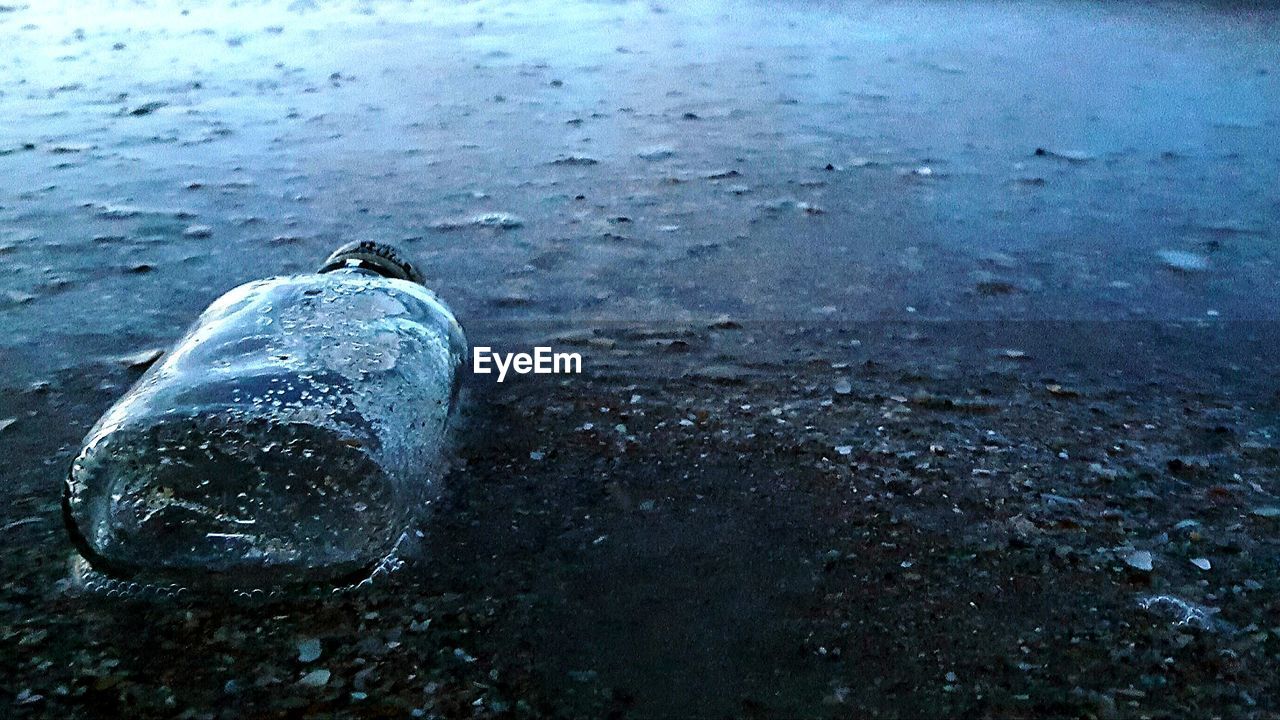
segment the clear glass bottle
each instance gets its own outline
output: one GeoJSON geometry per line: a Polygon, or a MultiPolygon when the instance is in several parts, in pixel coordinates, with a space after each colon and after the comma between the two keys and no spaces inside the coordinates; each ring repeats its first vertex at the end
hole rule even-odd
{"type": "Polygon", "coordinates": [[[215,301],[180,340],[93,427],[71,468],[64,495],[64,517],[77,549],[91,568],[112,579],[154,587],[218,586],[236,589],[272,588],[300,584],[346,585],[366,577],[391,554],[420,509],[434,497],[442,474],[446,430],[457,401],[459,370],[467,351],[463,331],[450,310],[422,284],[421,274],[392,247],[361,241],[337,249],[317,273],[268,279],[239,286],[215,301]]]}

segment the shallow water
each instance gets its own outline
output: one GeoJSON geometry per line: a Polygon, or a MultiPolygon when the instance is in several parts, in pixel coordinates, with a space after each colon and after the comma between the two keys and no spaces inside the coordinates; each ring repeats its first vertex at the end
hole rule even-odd
{"type": "Polygon", "coordinates": [[[185,14],[121,3],[26,9],[0,14],[8,41],[0,84],[8,120],[0,131],[0,168],[9,191],[3,214],[11,367],[63,367],[98,336],[167,337],[225,288],[268,272],[305,271],[338,240],[367,235],[410,243],[432,271],[433,283],[470,320],[674,319],[729,313],[751,319],[1276,319],[1275,199],[1268,181],[1276,166],[1276,27],[1265,12],[1197,5],[1172,11],[1136,6],[957,4],[804,4],[482,3],[460,5],[192,3],[185,14]],[[1172,270],[1161,251],[1193,253],[1204,270],[1172,270]],[[468,222],[487,213],[509,213],[518,228],[468,222]],[[119,308],[86,324],[83,309],[97,301],[119,308]]]}
{"type": "Polygon", "coordinates": [[[1274,506],[1280,416],[1273,377],[1280,330],[1276,240],[1280,40],[1275,9],[1238,4],[654,2],[37,3],[0,9],[0,362],[0,452],[7,462],[2,670],[17,713],[231,716],[270,706],[272,712],[756,716],[1039,714],[1178,712],[1192,706],[1238,715],[1276,707],[1274,639],[1232,641],[1187,634],[1139,608],[1134,598],[1167,594],[1217,611],[1235,627],[1274,627],[1275,527],[1255,509],[1274,506]],[[210,301],[242,281],[313,269],[338,243],[363,236],[405,245],[478,343],[519,350],[540,341],[583,351],[586,376],[470,384],[471,413],[444,507],[424,527],[423,549],[366,597],[261,609],[135,610],[71,594],[56,492],[90,423],[138,377],[127,355],[168,345],[210,301]],[[297,640],[322,636],[327,684],[298,686],[297,640]],[[1156,552],[1153,576],[1132,577],[1120,561],[1133,546],[1156,552]],[[1185,559],[1213,556],[1207,574],[1185,559]]]}

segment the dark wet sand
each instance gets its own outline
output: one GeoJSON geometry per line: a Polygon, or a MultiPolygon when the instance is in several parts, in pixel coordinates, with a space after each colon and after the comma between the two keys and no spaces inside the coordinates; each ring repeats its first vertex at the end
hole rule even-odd
{"type": "Polygon", "coordinates": [[[531,716],[620,717],[1274,717],[1280,710],[1279,400],[1273,364],[1280,341],[1275,241],[1279,48],[1274,11],[1239,5],[1040,4],[475,4],[428,8],[395,3],[241,6],[213,3],[128,15],[93,6],[69,20],[41,7],[0,10],[0,259],[0,450],[6,464],[0,594],[0,715],[63,717],[531,716]],[[243,280],[311,269],[335,244],[357,236],[395,241],[417,255],[476,343],[515,350],[540,342],[584,353],[583,377],[469,378],[456,467],[407,567],[362,594],[257,605],[128,601],[75,591],[57,508],[59,483],[85,429],[138,376],[118,358],[169,343],[210,300],[243,280]],[[1203,618],[1179,624],[1174,603],[1162,595],[1200,609],[1203,618]],[[320,658],[300,662],[298,643],[320,639],[320,658]]]}

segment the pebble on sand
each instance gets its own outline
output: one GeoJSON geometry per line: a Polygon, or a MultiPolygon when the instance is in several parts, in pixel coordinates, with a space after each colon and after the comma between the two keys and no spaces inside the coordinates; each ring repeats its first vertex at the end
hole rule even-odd
{"type": "Polygon", "coordinates": [[[1153,560],[1150,551],[1140,550],[1129,554],[1125,559],[1125,563],[1130,567],[1137,570],[1145,572],[1150,572],[1153,568],[1153,560]]]}
{"type": "Polygon", "coordinates": [[[320,641],[315,638],[308,638],[298,642],[297,646],[298,650],[298,660],[303,663],[309,663],[318,659],[321,655],[322,649],[320,641]]]}
{"type": "Polygon", "coordinates": [[[311,687],[323,687],[329,682],[331,673],[328,669],[318,669],[307,673],[297,683],[301,685],[311,687]]]}
{"type": "Polygon", "coordinates": [[[441,231],[450,231],[469,227],[505,230],[519,228],[524,224],[524,220],[518,216],[503,212],[488,212],[465,218],[444,219],[433,222],[430,228],[441,231]]]}
{"type": "Polygon", "coordinates": [[[557,158],[550,163],[551,165],[562,166],[591,166],[600,163],[597,159],[585,156],[570,155],[557,158]]]}
{"type": "Polygon", "coordinates": [[[662,160],[670,158],[675,155],[675,150],[668,146],[654,146],[641,149],[638,153],[638,157],[645,160],[654,161],[662,160]]]}
{"type": "Polygon", "coordinates": [[[1160,250],[1158,255],[1167,268],[1180,272],[1198,272],[1207,270],[1209,266],[1207,258],[1190,252],[1178,250],[1160,250]]]}
{"type": "Polygon", "coordinates": [[[132,116],[143,116],[148,115],[161,108],[166,107],[169,103],[162,101],[150,101],[137,106],[130,110],[128,110],[128,114],[132,116]]]}
{"type": "Polygon", "coordinates": [[[1073,163],[1085,163],[1092,160],[1093,156],[1085,152],[1073,150],[1057,150],[1041,147],[1037,147],[1032,155],[1039,157],[1047,157],[1062,160],[1073,163]]]}

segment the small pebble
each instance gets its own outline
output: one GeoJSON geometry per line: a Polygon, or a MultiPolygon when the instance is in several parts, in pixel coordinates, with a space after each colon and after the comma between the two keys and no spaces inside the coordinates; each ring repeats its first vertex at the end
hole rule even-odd
{"type": "Polygon", "coordinates": [[[1125,561],[1128,566],[1139,571],[1148,572],[1153,569],[1153,559],[1151,553],[1145,550],[1140,550],[1132,553],[1125,558],[1125,561]]]}
{"type": "Polygon", "coordinates": [[[309,687],[324,687],[329,681],[332,673],[326,669],[318,669],[310,672],[303,676],[297,683],[309,687]]]}
{"type": "Polygon", "coordinates": [[[310,638],[300,641],[297,646],[298,652],[298,661],[305,663],[309,663],[318,659],[321,655],[322,649],[320,641],[314,638],[310,638]]]}
{"type": "Polygon", "coordinates": [[[1158,255],[1167,268],[1175,271],[1188,273],[1208,270],[1209,264],[1207,258],[1194,253],[1178,250],[1161,250],[1158,255]]]}

